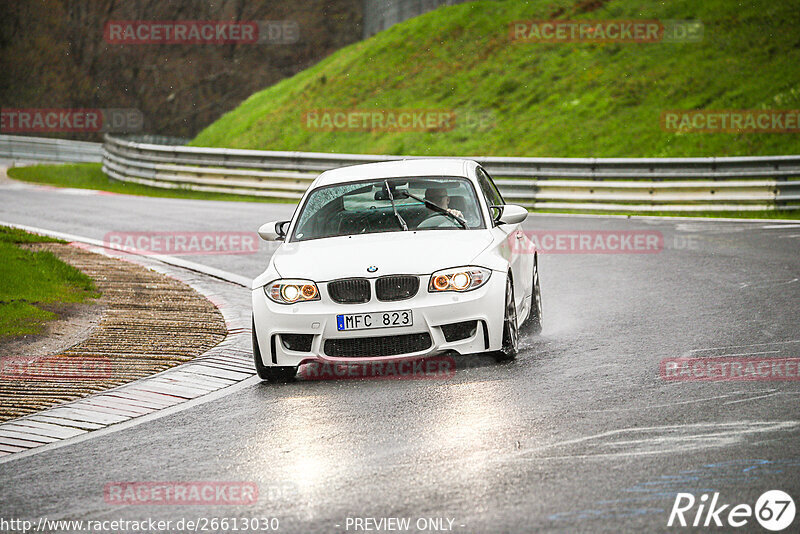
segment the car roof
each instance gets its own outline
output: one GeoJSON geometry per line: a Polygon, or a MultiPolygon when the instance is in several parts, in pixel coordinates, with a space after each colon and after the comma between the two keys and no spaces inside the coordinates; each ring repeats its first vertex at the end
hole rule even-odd
{"type": "Polygon", "coordinates": [[[429,176],[456,176],[469,178],[474,175],[474,169],[479,165],[474,161],[465,159],[445,158],[419,158],[348,166],[326,171],[319,175],[311,185],[315,187],[373,179],[400,177],[429,176]]]}

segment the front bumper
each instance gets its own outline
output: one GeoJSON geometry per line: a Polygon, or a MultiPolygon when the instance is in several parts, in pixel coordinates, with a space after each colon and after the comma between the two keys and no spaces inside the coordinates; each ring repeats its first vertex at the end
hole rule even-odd
{"type": "Polygon", "coordinates": [[[295,366],[312,361],[335,362],[358,362],[422,357],[453,351],[464,355],[499,349],[501,345],[505,295],[505,273],[493,272],[487,283],[478,289],[463,293],[429,293],[427,289],[429,276],[420,276],[420,289],[414,297],[402,301],[382,302],[373,297],[370,302],[359,304],[339,304],[332,301],[328,295],[326,283],[318,283],[321,300],[288,305],[277,304],[266,297],[262,286],[253,290],[252,299],[255,324],[262,361],[265,366],[295,366]],[[358,338],[361,345],[369,346],[370,338],[389,336],[402,336],[410,334],[429,334],[431,342],[430,346],[422,350],[384,356],[360,355],[356,357],[333,356],[326,353],[325,344],[326,340],[344,340],[358,338]],[[337,330],[337,314],[393,312],[400,310],[412,310],[413,326],[344,331],[337,330]],[[476,320],[477,326],[473,335],[456,341],[447,342],[442,326],[476,320]],[[311,336],[310,350],[291,350],[284,345],[281,335],[302,334],[311,336]]]}

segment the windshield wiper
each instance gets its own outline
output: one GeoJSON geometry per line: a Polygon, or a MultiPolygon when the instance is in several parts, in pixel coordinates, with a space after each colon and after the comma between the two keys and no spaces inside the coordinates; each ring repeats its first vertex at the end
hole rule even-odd
{"type": "Polygon", "coordinates": [[[389,199],[391,203],[394,214],[401,226],[404,231],[408,231],[408,227],[406,223],[402,217],[398,212],[394,201],[394,197],[390,187],[388,181],[384,181],[389,199]]]}
{"type": "Polygon", "coordinates": [[[407,191],[403,191],[402,194],[406,196],[414,199],[421,202],[432,210],[450,217],[456,221],[460,224],[462,228],[467,229],[467,224],[465,220],[460,217],[441,207],[436,204],[425,199],[415,195],[407,191]]]}

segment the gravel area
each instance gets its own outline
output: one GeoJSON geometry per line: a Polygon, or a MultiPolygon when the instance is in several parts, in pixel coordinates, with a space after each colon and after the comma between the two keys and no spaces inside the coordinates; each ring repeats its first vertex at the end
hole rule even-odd
{"type": "Polygon", "coordinates": [[[46,341],[40,336],[32,338],[28,344],[18,339],[3,346],[0,373],[0,422],[5,421],[124,384],[154,374],[192,359],[218,344],[225,338],[227,331],[223,316],[210,301],[182,282],[132,263],[93,253],[67,244],[45,243],[31,246],[35,250],[48,250],[93,278],[97,287],[103,294],[97,303],[89,305],[89,310],[75,312],[80,319],[75,321],[72,328],[67,328],[69,318],[49,327],[49,332],[58,333],[57,340],[46,341]],[[102,310],[102,315],[98,321],[97,310],[102,310]]]}

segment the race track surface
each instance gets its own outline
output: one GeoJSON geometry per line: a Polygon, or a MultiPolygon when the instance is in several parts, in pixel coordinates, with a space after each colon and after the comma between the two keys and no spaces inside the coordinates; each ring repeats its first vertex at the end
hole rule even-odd
{"type": "MultiPolygon", "coordinates": [[[[677,492],[720,494],[720,502],[753,504],[765,490],[778,489],[800,496],[800,389],[796,380],[723,381],[669,381],[661,377],[661,360],[685,356],[800,357],[800,224],[532,216],[524,223],[527,231],[645,231],[661,233],[663,249],[655,253],[551,253],[540,256],[544,317],[543,335],[526,339],[516,362],[500,365],[476,357],[452,378],[420,380],[325,380],[276,385],[256,383],[216,399],[155,420],[0,464],[0,517],[49,520],[178,519],[278,517],[281,532],[356,532],[352,518],[409,517],[413,526],[419,518],[443,518],[454,532],[591,531],[664,531],[677,492]],[[245,481],[257,483],[260,497],[254,505],[118,505],[104,500],[104,486],[119,481],[245,481]]],[[[109,232],[146,231],[254,232],[264,221],[290,217],[293,205],[160,199],[48,189],[6,182],[0,188],[0,220],[99,239],[109,232]]],[[[263,242],[257,254],[185,256],[192,261],[253,278],[265,268],[271,249],[263,242]]],[[[759,529],[752,517],[743,532],[759,529]]]]}

